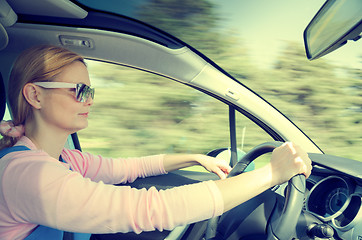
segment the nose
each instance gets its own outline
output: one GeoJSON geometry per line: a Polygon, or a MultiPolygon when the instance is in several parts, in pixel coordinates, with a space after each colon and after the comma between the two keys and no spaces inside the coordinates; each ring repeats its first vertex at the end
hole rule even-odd
{"type": "Polygon", "coordinates": [[[89,94],[87,100],[86,99],[85,104],[88,106],[92,106],[94,102],[93,98],[92,98],[91,94],[89,94]]]}

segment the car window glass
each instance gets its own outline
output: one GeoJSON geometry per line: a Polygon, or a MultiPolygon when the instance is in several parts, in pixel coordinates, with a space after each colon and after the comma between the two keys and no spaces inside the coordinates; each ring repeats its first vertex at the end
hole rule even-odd
{"type": "Polygon", "coordinates": [[[361,92],[361,52],[360,41],[354,44],[350,43],[338,50],[316,61],[311,62],[306,58],[302,34],[306,26],[326,0],[309,1],[307,5],[302,1],[263,1],[261,5],[260,1],[218,1],[214,0],[190,1],[145,1],[141,0],[125,1],[117,5],[114,0],[99,1],[95,0],[77,0],[92,8],[109,11],[140,20],[167,32],[187,43],[209,58],[235,78],[267,100],[301,129],[324,153],[359,160],[362,153],[361,143],[362,139],[361,130],[362,97],[361,92]],[[278,9],[282,14],[273,15],[272,9],[278,9]]]}
{"type": "MultiPolygon", "coordinates": [[[[84,151],[109,157],[129,157],[142,156],[163,153],[205,153],[218,148],[224,148],[230,146],[228,111],[228,105],[194,89],[166,78],[138,70],[113,64],[97,62],[88,60],[87,62],[92,84],[95,88],[95,96],[89,119],[89,127],[78,132],[81,146],[84,151]]],[[[237,128],[238,148],[244,151],[248,151],[254,146],[263,142],[272,140],[269,135],[242,114],[237,113],[237,128]]]]}
{"type": "Polygon", "coordinates": [[[7,121],[12,119],[7,105],[6,104],[5,112],[2,120],[7,121]]]}

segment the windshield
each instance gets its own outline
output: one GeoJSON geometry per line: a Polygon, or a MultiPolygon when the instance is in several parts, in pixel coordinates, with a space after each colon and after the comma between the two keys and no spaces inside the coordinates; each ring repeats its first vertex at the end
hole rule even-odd
{"type": "Polygon", "coordinates": [[[294,0],[272,1],[265,0],[251,1],[231,0],[227,1],[205,0],[196,1],[190,0],[181,1],[177,0],[106,0],[102,1],[94,0],[78,0],[83,4],[93,8],[117,13],[143,21],[172,34],[197,49],[211,59],[241,82],[255,91],[281,111],[306,133],[325,153],[346,157],[358,160],[362,154],[362,89],[361,72],[362,48],[357,46],[358,43],[346,46],[318,60],[310,62],[304,53],[303,38],[304,29],[323,4],[325,0],[305,1],[294,0]]]}

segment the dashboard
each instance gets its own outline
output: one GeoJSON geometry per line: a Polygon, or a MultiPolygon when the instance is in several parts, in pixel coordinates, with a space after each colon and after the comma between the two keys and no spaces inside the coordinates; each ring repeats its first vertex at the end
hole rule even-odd
{"type": "MultiPolygon", "coordinates": [[[[295,235],[299,240],[322,239],[341,240],[362,240],[362,166],[361,162],[343,158],[321,154],[309,154],[314,164],[312,175],[306,180],[306,187],[304,208],[299,218],[296,228],[295,235]],[[316,237],[323,229],[319,229],[315,228],[316,226],[329,227],[324,229],[332,230],[333,237],[328,238],[316,237]],[[311,228],[317,229],[312,236],[311,228]]],[[[283,184],[267,191],[240,205],[232,210],[225,213],[221,216],[217,231],[219,235],[229,240],[245,239],[266,239],[266,230],[270,221],[270,217],[276,209],[283,210],[287,188],[287,184],[283,184]]],[[[173,187],[205,181],[212,179],[217,180],[217,175],[204,172],[197,172],[178,170],[165,175],[156,176],[142,179],[141,177],[134,182],[126,185],[140,189],[154,186],[158,189],[167,189],[173,187]]],[[[206,228],[206,222],[200,222],[195,225],[195,230],[198,227],[206,228]]]]}
{"type": "Polygon", "coordinates": [[[319,219],[323,223],[333,228],[335,233],[335,239],[362,239],[362,211],[361,207],[362,203],[362,188],[359,181],[353,177],[331,171],[326,171],[325,169],[318,171],[318,168],[311,177],[307,181],[307,189],[304,209],[305,213],[310,214],[319,219]]]}

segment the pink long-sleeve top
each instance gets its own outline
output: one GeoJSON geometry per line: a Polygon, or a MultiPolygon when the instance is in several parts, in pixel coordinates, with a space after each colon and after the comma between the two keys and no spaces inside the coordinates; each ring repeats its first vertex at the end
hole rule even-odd
{"type": "Polygon", "coordinates": [[[15,145],[24,145],[32,150],[27,151],[13,152],[8,154],[0,160],[0,175],[1,179],[0,192],[0,239],[8,240],[23,239],[31,233],[38,225],[42,225],[73,232],[104,233],[125,232],[133,231],[137,233],[144,231],[171,229],[177,226],[210,218],[219,215],[223,212],[223,201],[220,192],[214,182],[210,181],[157,191],[153,186],[149,190],[143,189],[139,190],[126,186],[115,186],[111,184],[131,182],[137,178],[158,175],[166,173],[163,166],[163,155],[158,155],[139,158],[118,159],[105,158],[75,150],[63,149],[62,157],[66,163],[61,162],[49,156],[46,152],[36,149],[35,145],[26,137],[22,137],[15,145]]]}

